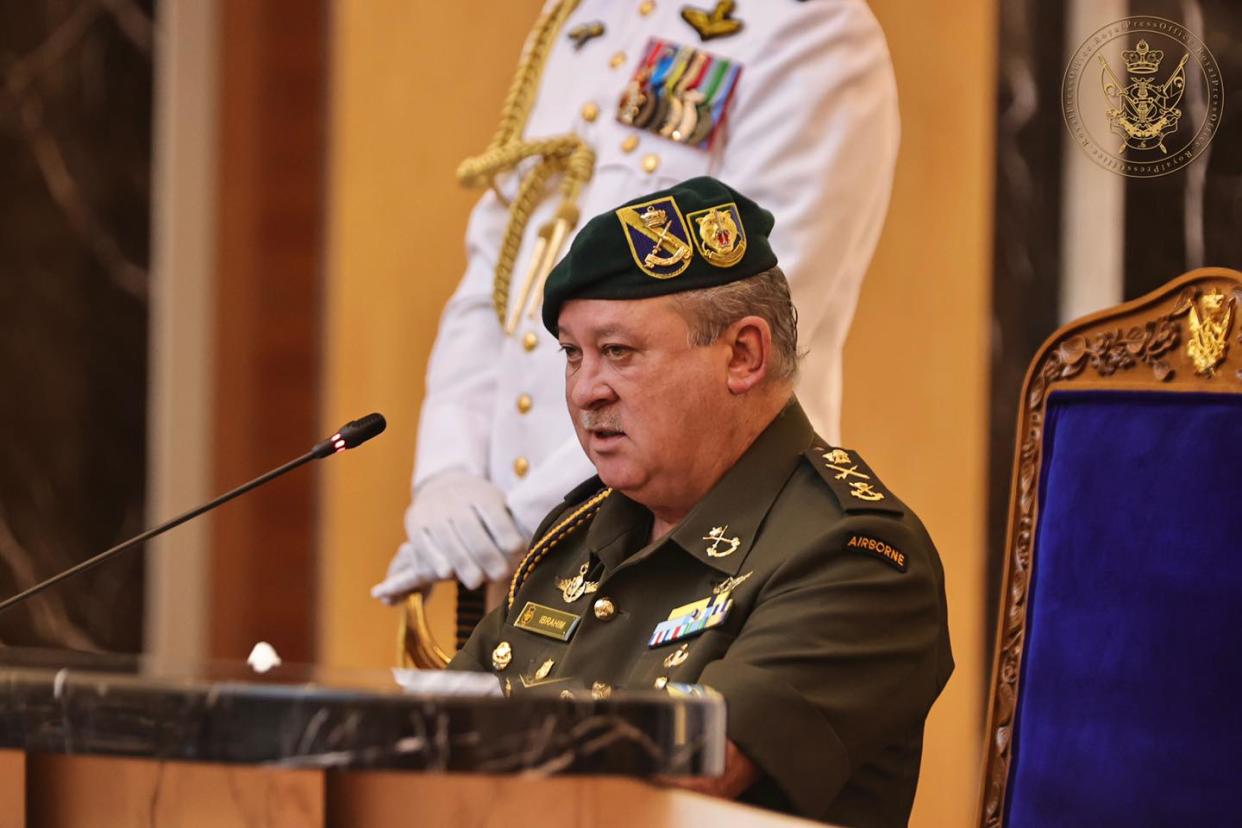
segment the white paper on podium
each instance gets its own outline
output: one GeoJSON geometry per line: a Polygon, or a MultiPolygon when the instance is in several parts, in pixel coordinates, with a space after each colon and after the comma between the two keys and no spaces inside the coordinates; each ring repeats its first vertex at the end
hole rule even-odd
{"type": "Polygon", "coordinates": [[[392,668],[394,678],[398,685],[409,692],[455,696],[503,696],[499,679],[491,673],[441,670],[423,670],[407,668],[392,668]]]}

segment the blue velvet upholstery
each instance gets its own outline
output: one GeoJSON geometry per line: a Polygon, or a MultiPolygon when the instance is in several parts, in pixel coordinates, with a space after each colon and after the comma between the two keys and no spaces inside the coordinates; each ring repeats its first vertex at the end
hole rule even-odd
{"type": "Polygon", "coordinates": [[[1242,395],[1076,391],[1054,393],[1047,402],[1037,531],[1028,607],[1026,647],[1016,715],[1007,815],[1008,826],[1216,826],[1242,823],[1242,395]]]}

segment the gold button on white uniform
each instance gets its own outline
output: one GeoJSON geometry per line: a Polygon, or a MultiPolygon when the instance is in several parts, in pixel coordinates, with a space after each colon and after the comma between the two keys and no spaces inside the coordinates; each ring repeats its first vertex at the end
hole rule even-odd
{"type": "Polygon", "coordinates": [[[524,414],[530,411],[533,405],[533,401],[530,395],[524,393],[519,395],[516,402],[516,406],[519,413],[524,414]]]}
{"type": "Polygon", "coordinates": [[[522,340],[523,348],[528,352],[533,351],[539,342],[536,333],[527,331],[524,335],[522,340]]]}
{"type": "Polygon", "coordinates": [[[530,465],[528,460],[524,457],[518,456],[513,463],[513,469],[516,476],[522,478],[528,473],[530,465]]]}
{"type": "Polygon", "coordinates": [[[601,597],[593,604],[593,612],[596,618],[601,621],[607,621],[614,617],[616,610],[614,603],[608,597],[601,597]]]}
{"type": "Polygon", "coordinates": [[[653,153],[649,153],[643,157],[641,164],[644,171],[648,173],[652,173],[660,166],[660,160],[659,156],[653,153]]]}
{"type": "Polygon", "coordinates": [[[626,57],[625,53],[618,51],[610,58],[610,67],[614,68],[614,69],[619,67],[625,63],[626,57]]]}
{"type": "Polygon", "coordinates": [[[637,135],[631,134],[624,139],[621,144],[620,147],[623,152],[628,154],[634,151],[637,147],[639,143],[639,139],[637,135]]]}
{"type": "Polygon", "coordinates": [[[639,12],[641,16],[648,16],[655,8],[655,4],[654,0],[644,0],[639,7],[639,12]]]}
{"type": "Polygon", "coordinates": [[[584,104],[581,110],[581,114],[583,119],[588,122],[594,122],[597,118],[599,114],[599,108],[597,104],[593,102],[589,102],[584,104]]]}

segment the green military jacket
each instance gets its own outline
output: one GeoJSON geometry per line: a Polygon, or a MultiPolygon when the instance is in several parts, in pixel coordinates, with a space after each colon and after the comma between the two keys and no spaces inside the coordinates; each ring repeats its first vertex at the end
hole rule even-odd
{"type": "Polygon", "coordinates": [[[775,419],[720,481],[669,534],[651,542],[653,516],[646,508],[593,480],[574,490],[540,527],[530,551],[515,574],[507,602],[483,620],[449,668],[495,672],[508,691],[546,690],[601,697],[618,688],[661,688],[670,682],[707,684],[726,698],[728,736],[761,769],[761,779],[742,800],[842,825],[906,825],[918,777],[925,715],[952,672],[941,561],[923,525],[852,452],[831,448],[816,436],[796,400],[775,419]]]}

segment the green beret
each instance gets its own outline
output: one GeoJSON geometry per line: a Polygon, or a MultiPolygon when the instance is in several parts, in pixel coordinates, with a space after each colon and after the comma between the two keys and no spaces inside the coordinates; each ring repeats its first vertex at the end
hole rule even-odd
{"type": "Polygon", "coordinates": [[[581,298],[623,300],[646,298],[714,287],[754,276],[778,264],[767,239],[774,223],[773,215],[745,196],[712,177],[696,177],[668,189],[634,199],[619,208],[592,218],[579,232],[566,255],[552,270],[545,285],[542,315],[544,325],[555,337],[560,313],[565,301],[581,298]]]}

